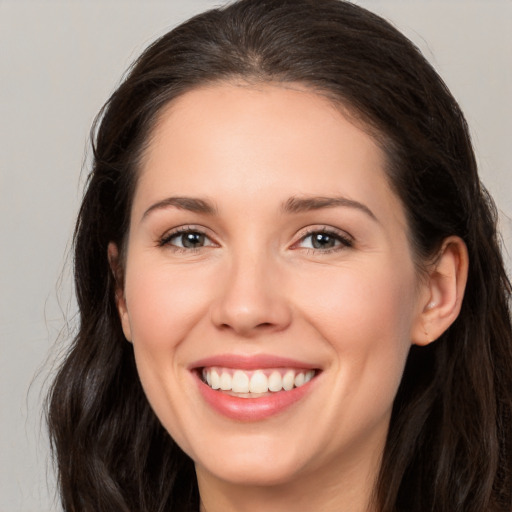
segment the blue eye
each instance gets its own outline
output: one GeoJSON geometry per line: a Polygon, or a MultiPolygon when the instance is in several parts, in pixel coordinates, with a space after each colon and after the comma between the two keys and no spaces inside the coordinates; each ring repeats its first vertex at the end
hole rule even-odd
{"type": "Polygon", "coordinates": [[[321,230],[323,231],[315,231],[308,234],[301,239],[299,247],[323,251],[340,249],[344,247],[352,247],[352,240],[337,233],[321,230]]]}
{"type": "Polygon", "coordinates": [[[169,245],[181,249],[197,249],[208,246],[214,245],[210,239],[203,233],[199,231],[190,229],[182,229],[169,234],[160,241],[160,246],[169,245]]]}

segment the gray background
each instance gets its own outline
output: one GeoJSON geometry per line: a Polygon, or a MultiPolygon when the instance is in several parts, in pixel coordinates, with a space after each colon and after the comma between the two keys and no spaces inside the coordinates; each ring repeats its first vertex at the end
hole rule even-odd
{"type": "MultiPolygon", "coordinates": [[[[51,376],[58,344],[62,345],[75,324],[68,254],[71,233],[85,175],[88,131],[94,117],[131,61],[157,36],[194,13],[219,4],[215,0],[119,1],[0,0],[0,419],[0,512],[38,512],[58,510],[41,408],[46,383],[51,376]]],[[[506,243],[511,250],[512,185],[509,152],[512,122],[512,0],[408,0],[362,0],[357,2],[390,19],[424,51],[461,104],[471,127],[484,181],[494,196],[502,213],[502,232],[506,243]]]]}

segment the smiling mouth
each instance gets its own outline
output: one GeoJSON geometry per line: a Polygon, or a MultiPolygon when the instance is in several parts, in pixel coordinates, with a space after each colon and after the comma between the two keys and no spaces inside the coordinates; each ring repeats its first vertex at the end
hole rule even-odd
{"type": "Polygon", "coordinates": [[[317,370],[312,370],[285,368],[257,369],[251,371],[221,367],[203,367],[199,372],[202,381],[212,389],[220,391],[230,395],[242,398],[255,398],[267,396],[274,393],[285,392],[303,386],[314,378],[318,372],[317,370]]]}

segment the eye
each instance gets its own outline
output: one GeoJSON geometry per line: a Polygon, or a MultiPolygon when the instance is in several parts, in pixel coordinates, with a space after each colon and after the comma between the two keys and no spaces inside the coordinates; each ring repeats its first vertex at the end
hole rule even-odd
{"type": "Polygon", "coordinates": [[[325,251],[341,249],[352,246],[353,244],[351,239],[346,236],[344,236],[339,233],[327,230],[319,230],[310,232],[301,238],[298,244],[298,247],[315,250],[325,251]]]}
{"type": "Polygon", "coordinates": [[[167,245],[179,249],[197,249],[208,246],[213,246],[214,244],[206,234],[196,229],[185,228],[181,228],[170,233],[163,237],[159,244],[161,246],[167,245]]]}

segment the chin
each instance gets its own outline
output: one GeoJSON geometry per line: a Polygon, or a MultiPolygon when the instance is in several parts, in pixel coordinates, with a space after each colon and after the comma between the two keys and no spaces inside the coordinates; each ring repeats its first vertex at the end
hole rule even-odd
{"type": "Polygon", "coordinates": [[[239,455],[232,457],[203,466],[200,463],[196,464],[196,472],[202,468],[218,479],[234,485],[249,486],[269,486],[283,485],[293,481],[298,477],[299,469],[295,463],[285,461],[278,455],[271,456],[264,458],[239,455]]]}

